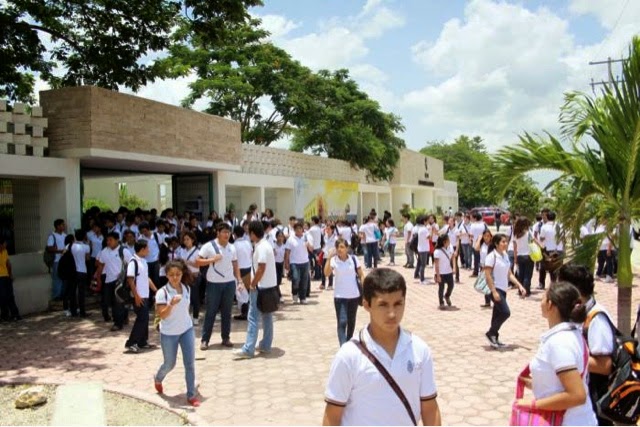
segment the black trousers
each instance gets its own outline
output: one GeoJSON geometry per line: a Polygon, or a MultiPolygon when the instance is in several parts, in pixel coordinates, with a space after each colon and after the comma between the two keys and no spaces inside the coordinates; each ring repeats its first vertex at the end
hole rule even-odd
{"type": "Polygon", "coordinates": [[[129,337],[124,347],[129,347],[136,344],[140,347],[144,346],[148,343],[149,329],[149,312],[148,299],[143,297],[141,306],[136,306],[134,302],[134,311],[136,315],[136,318],[129,337]]]}
{"type": "Polygon", "coordinates": [[[4,277],[0,277],[0,318],[4,321],[19,318],[20,316],[19,311],[15,301],[13,282],[10,277],[6,276],[4,277]]]}
{"type": "Polygon", "coordinates": [[[77,316],[79,314],[84,316],[86,314],[85,307],[85,294],[88,287],[88,277],[87,273],[77,273],[74,280],[65,281],[65,293],[64,297],[72,316],[77,316]]]}

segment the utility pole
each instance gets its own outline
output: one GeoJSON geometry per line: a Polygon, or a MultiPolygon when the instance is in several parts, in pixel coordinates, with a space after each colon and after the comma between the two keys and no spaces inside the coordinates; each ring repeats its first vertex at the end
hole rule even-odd
{"type": "Polygon", "coordinates": [[[625,61],[625,58],[615,59],[608,57],[608,59],[604,61],[593,61],[589,62],[589,65],[600,65],[607,64],[608,68],[608,73],[609,79],[608,81],[604,81],[596,82],[592,77],[590,84],[593,92],[595,95],[595,87],[599,85],[605,85],[613,83],[622,83],[624,80],[617,76],[614,77],[612,66],[612,64],[617,63],[621,63],[625,61]]]}

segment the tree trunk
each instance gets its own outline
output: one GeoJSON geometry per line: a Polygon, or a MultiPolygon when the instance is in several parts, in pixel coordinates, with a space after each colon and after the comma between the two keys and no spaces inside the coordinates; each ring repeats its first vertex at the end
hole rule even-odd
{"type": "Polygon", "coordinates": [[[618,252],[618,270],[617,274],[618,290],[617,306],[618,312],[618,329],[624,334],[629,334],[631,329],[632,315],[632,285],[633,275],[631,261],[631,251],[630,246],[631,242],[630,231],[630,224],[629,220],[620,222],[618,232],[619,239],[618,252]]]}

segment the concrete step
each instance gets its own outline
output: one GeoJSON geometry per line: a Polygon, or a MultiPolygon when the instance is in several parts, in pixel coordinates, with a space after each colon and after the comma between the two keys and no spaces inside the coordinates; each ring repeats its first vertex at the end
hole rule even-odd
{"type": "Polygon", "coordinates": [[[53,426],[101,426],[106,425],[106,417],[104,401],[104,396],[102,383],[96,382],[84,382],[59,386],[56,391],[54,413],[51,424],[53,426]]]}

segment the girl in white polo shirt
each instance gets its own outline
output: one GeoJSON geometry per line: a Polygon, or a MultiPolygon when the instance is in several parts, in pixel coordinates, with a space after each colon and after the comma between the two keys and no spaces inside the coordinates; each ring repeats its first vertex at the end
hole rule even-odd
{"type": "Polygon", "coordinates": [[[357,281],[357,275],[362,283],[364,282],[364,275],[362,267],[355,256],[348,253],[349,247],[346,241],[342,238],[338,238],[335,243],[334,248],[329,253],[325,267],[324,272],[326,276],[333,274],[335,286],[334,295],[334,302],[336,315],[338,339],[341,346],[352,338],[355,328],[357,311],[361,296],[357,281]]]}
{"type": "Polygon", "coordinates": [[[190,301],[189,287],[182,283],[183,274],[190,274],[187,266],[182,259],[168,262],[165,268],[169,283],[159,290],[156,295],[156,310],[161,319],[160,324],[160,339],[163,356],[163,362],[154,378],[154,385],[157,392],[163,394],[162,382],[168,373],[175,367],[178,350],[179,346],[182,352],[187,390],[187,400],[193,406],[198,407],[200,403],[196,396],[195,377],[195,337],[192,319],[189,313],[190,301]]]}
{"type": "Polygon", "coordinates": [[[489,249],[490,252],[485,260],[484,271],[487,283],[491,291],[492,299],[494,303],[490,330],[485,334],[493,348],[499,348],[507,346],[499,341],[499,331],[504,322],[510,317],[510,310],[506,300],[509,281],[516,284],[522,295],[525,295],[526,291],[510,269],[510,264],[507,252],[508,240],[504,234],[497,234],[493,237],[492,244],[494,250],[489,249]]]}
{"type": "Polygon", "coordinates": [[[554,411],[564,411],[563,425],[568,426],[574,425],[591,426],[597,425],[597,420],[593,411],[588,391],[588,376],[586,372],[589,365],[589,352],[581,330],[577,323],[582,323],[586,318],[586,308],[580,299],[580,293],[576,287],[566,282],[553,282],[541,300],[542,315],[548,320],[549,330],[541,337],[541,344],[536,355],[528,366],[532,375],[520,378],[533,391],[534,399],[521,399],[518,403],[522,406],[554,411]]]}
{"type": "Polygon", "coordinates": [[[454,286],[454,281],[452,263],[452,259],[454,255],[453,251],[450,245],[450,240],[447,234],[438,237],[434,253],[435,267],[435,273],[436,281],[439,286],[438,294],[439,302],[439,309],[441,310],[445,309],[445,300],[448,307],[452,306],[451,299],[450,299],[454,286]],[[447,287],[446,295],[444,289],[446,283],[447,287]]]}
{"type": "Polygon", "coordinates": [[[529,219],[525,217],[521,217],[516,220],[514,227],[512,240],[514,244],[514,258],[518,265],[517,274],[518,279],[523,285],[526,291],[526,296],[531,296],[531,284],[534,268],[534,263],[531,259],[530,254],[529,243],[533,241],[530,229],[531,224],[529,219]]]}

